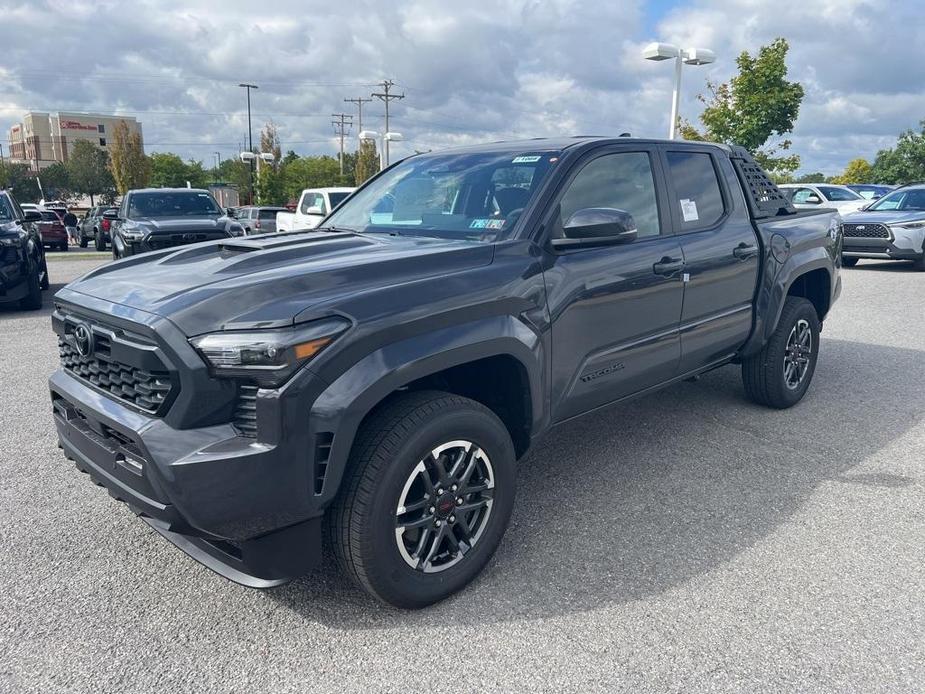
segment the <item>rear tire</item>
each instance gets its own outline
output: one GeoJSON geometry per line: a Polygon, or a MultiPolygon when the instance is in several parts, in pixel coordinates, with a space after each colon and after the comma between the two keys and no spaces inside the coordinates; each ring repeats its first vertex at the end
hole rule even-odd
{"type": "Polygon", "coordinates": [[[66,241],[61,244],[60,243],[59,249],[63,252],[67,252],[69,248],[69,245],[67,241],[66,241]]]}
{"type": "Polygon", "coordinates": [[[483,569],[499,544],[509,521],[515,494],[515,454],[509,433],[495,414],[481,404],[464,397],[436,391],[399,393],[379,409],[362,427],[357,436],[338,499],[329,512],[326,523],[328,539],[341,568],[358,586],[379,600],[400,608],[422,608],[445,598],[462,589],[483,569]]]}
{"type": "Polygon", "coordinates": [[[800,401],[811,383],[819,351],[820,324],[814,306],[805,298],[789,296],[786,300],[776,329],[761,351],[754,356],[746,358],[742,364],[742,375],[747,397],[755,403],[778,409],[790,408],[800,401]]]}
{"type": "Polygon", "coordinates": [[[913,265],[914,269],[921,272],[925,272],[925,249],[923,249],[923,253],[918,259],[914,261],[913,265]]]}
{"type": "Polygon", "coordinates": [[[853,257],[846,257],[842,256],[842,267],[854,267],[859,263],[859,258],[853,257]]]}
{"type": "Polygon", "coordinates": [[[94,237],[94,246],[96,251],[100,252],[105,251],[105,242],[103,241],[99,232],[97,232],[94,237]]]}
{"type": "Polygon", "coordinates": [[[83,233],[81,232],[79,235],[79,244],[81,248],[87,248],[88,246],[89,241],[83,233]]]}

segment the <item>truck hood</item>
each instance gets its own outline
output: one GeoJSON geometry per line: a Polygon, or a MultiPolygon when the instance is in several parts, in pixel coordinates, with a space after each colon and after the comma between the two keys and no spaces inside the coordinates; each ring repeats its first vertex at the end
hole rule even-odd
{"type": "Polygon", "coordinates": [[[289,234],[273,234],[202,243],[174,250],[146,253],[102,266],[68,285],[66,289],[168,318],[188,336],[225,329],[282,327],[315,317],[311,309],[326,304],[322,312],[336,312],[338,301],[352,294],[390,288],[404,283],[445,276],[491,263],[494,247],[484,243],[425,238],[324,232],[297,232],[289,234]]]}
{"type": "Polygon", "coordinates": [[[925,211],[908,211],[887,210],[883,211],[861,211],[843,215],[843,222],[855,224],[875,223],[884,224],[901,224],[916,221],[925,220],[925,211]]]}

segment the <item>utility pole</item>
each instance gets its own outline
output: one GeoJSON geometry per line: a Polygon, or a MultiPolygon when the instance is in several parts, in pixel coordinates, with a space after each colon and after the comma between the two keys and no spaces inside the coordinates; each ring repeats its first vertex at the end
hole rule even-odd
{"type": "Polygon", "coordinates": [[[354,99],[346,98],[345,97],[344,102],[349,103],[356,103],[358,110],[358,121],[357,128],[358,132],[362,132],[363,128],[362,113],[364,103],[368,103],[374,100],[371,98],[365,98],[359,97],[354,99]]]}
{"type": "MultiPolygon", "coordinates": [[[[253,152],[251,116],[251,89],[259,89],[257,85],[245,83],[240,83],[238,86],[246,89],[247,95],[248,131],[248,141],[249,151],[253,152]]],[[[252,159],[249,169],[249,203],[253,205],[254,195],[254,164],[252,159]]]]}
{"type": "Polygon", "coordinates": [[[344,142],[345,136],[352,125],[352,115],[343,113],[332,114],[333,118],[338,119],[332,121],[336,134],[339,135],[340,143],[340,151],[339,155],[340,167],[340,173],[342,177],[344,173],[344,142]]]}
{"type": "MultiPolygon", "coordinates": [[[[385,133],[390,132],[389,127],[389,104],[391,100],[395,99],[399,100],[405,98],[404,92],[400,95],[390,93],[391,88],[395,85],[394,81],[386,79],[381,83],[383,90],[382,92],[372,93],[371,97],[378,98],[384,102],[385,106],[385,133]]],[[[384,144],[384,150],[383,154],[384,160],[384,167],[389,167],[389,141],[386,137],[384,144]]]]}

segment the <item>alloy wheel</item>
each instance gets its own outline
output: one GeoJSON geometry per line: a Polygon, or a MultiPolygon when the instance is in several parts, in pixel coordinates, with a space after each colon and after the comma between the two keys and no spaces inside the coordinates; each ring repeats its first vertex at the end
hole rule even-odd
{"type": "Polygon", "coordinates": [[[485,529],[491,514],[494,492],[494,471],[488,454],[471,441],[455,440],[437,446],[415,466],[404,484],[395,512],[395,539],[400,555],[411,568],[428,574],[443,571],[458,563],[477,544],[485,529]]]}
{"type": "Polygon", "coordinates": [[[794,325],[788,337],[784,355],[783,368],[785,383],[788,389],[795,390],[800,386],[808,372],[813,349],[812,332],[808,320],[800,319],[794,325]]]}

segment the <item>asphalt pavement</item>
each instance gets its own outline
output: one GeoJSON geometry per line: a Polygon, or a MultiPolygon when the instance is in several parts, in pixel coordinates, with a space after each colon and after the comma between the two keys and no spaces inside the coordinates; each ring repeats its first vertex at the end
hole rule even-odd
{"type": "MultiPolygon", "coordinates": [[[[174,548],[81,473],[57,450],[45,380],[58,362],[48,297],[43,312],[0,311],[0,692],[173,692],[624,691],[630,692],[779,691],[923,691],[925,684],[925,281],[910,265],[864,261],[843,273],[844,293],[825,326],[816,376],[805,401],[789,411],[770,411],[746,402],[737,367],[728,367],[643,399],[583,418],[551,433],[521,462],[513,521],[493,562],[468,590],[442,604],[414,613],[384,608],[354,589],[328,564],[293,584],[266,593],[239,587],[214,574],[174,548]]],[[[49,265],[53,289],[96,266],[99,260],[59,260],[49,265]]]]}

